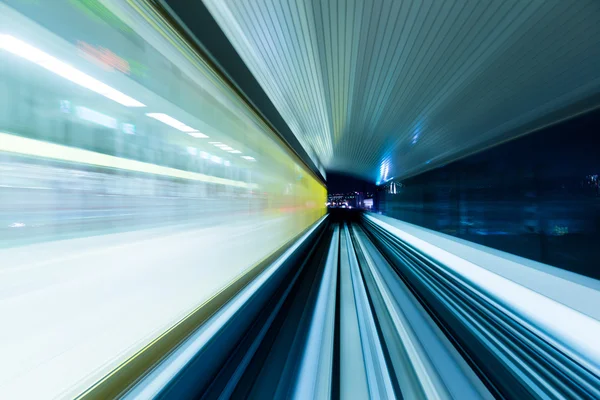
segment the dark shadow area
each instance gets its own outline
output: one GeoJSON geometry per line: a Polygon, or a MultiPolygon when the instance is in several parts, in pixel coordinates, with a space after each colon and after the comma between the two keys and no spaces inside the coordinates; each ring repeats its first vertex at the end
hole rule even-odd
{"type": "Polygon", "coordinates": [[[350,223],[354,222],[356,223],[360,223],[360,217],[364,211],[360,210],[350,209],[330,208],[329,213],[330,222],[335,223],[344,223],[342,222],[350,223]]]}
{"type": "Polygon", "coordinates": [[[327,205],[329,209],[358,209],[370,211],[374,209],[374,201],[375,193],[377,188],[372,182],[368,182],[364,180],[347,175],[332,172],[328,172],[327,175],[328,198],[327,205]]]}
{"type": "Polygon", "coordinates": [[[327,171],[327,185],[329,194],[340,193],[354,192],[373,193],[376,189],[376,184],[351,176],[334,172],[327,171]]]}
{"type": "Polygon", "coordinates": [[[392,217],[487,246],[600,279],[600,253],[598,247],[600,243],[600,142],[597,137],[600,129],[600,110],[590,113],[523,137],[417,176],[401,181],[392,181],[378,188],[376,206],[381,213],[392,217]]]}

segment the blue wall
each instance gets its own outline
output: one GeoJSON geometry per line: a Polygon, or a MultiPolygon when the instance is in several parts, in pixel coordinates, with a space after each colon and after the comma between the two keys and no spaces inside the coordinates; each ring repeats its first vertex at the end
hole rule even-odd
{"type": "Polygon", "coordinates": [[[600,110],[515,140],[406,180],[391,182],[378,188],[379,209],[383,214],[484,245],[600,279],[600,131],[600,110]]]}

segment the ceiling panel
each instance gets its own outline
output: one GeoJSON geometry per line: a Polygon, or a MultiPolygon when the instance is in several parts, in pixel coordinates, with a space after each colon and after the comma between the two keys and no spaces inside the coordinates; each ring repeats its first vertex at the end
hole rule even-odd
{"type": "Polygon", "coordinates": [[[566,1],[562,0],[443,1],[431,0],[386,1],[382,0],[204,0],[207,7],[309,155],[314,153],[327,169],[345,172],[375,181],[412,175],[597,105],[600,92],[600,2],[595,0],[566,1]]]}

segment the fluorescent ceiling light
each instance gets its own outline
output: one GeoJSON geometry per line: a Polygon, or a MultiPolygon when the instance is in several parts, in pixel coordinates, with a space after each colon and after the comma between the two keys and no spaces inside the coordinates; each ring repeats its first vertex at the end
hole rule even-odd
{"type": "Polygon", "coordinates": [[[162,113],[146,113],[147,116],[153,118],[185,133],[195,132],[197,130],[190,127],[170,116],[166,114],[162,113]]]}
{"type": "Polygon", "coordinates": [[[253,157],[249,156],[241,156],[241,158],[251,161],[255,161],[257,160],[253,157]]]}
{"type": "Polygon", "coordinates": [[[230,151],[229,152],[229,153],[236,154],[241,154],[241,151],[237,150],[232,150],[230,151]]]}
{"type": "Polygon", "coordinates": [[[67,64],[36,48],[10,35],[0,34],[0,47],[13,54],[28,60],[72,82],[102,95],[127,107],[145,107],[145,105],[138,101],[111,87],[67,64]]]}
{"type": "Polygon", "coordinates": [[[187,132],[187,134],[195,138],[208,138],[208,136],[200,132],[187,132]]]}
{"type": "Polygon", "coordinates": [[[147,116],[155,119],[163,123],[197,138],[207,138],[208,136],[203,134],[199,132],[195,129],[190,127],[170,116],[166,114],[162,113],[146,113],[147,116]]]}
{"type": "Polygon", "coordinates": [[[104,126],[108,128],[117,129],[118,125],[116,119],[96,111],[89,109],[85,107],[77,106],[76,109],[76,113],[78,117],[87,121],[100,125],[104,126]]]}
{"type": "Polygon", "coordinates": [[[227,145],[220,142],[209,142],[209,143],[214,145],[214,146],[226,151],[232,151],[235,150],[231,147],[227,145]]]}

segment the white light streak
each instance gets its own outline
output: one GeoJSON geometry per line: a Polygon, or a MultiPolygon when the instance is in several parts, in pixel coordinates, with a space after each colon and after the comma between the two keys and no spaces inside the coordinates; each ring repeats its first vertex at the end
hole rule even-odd
{"type": "Polygon", "coordinates": [[[190,136],[191,136],[195,138],[206,138],[210,137],[200,132],[196,132],[198,131],[194,132],[185,132],[190,136]]]}
{"type": "MultiPolygon", "coordinates": [[[[219,142],[209,142],[209,143],[214,145],[214,146],[219,148],[225,151],[233,152],[237,151],[231,147],[223,143],[219,142]]],[[[241,153],[240,151],[239,153],[241,153]]]]}
{"type": "Polygon", "coordinates": [[[146,113],[147,116],[157,120],[176,129],[189,135],[198,138],[207,138],[209,137],[201,133],[197,130],[170,116],[166,114],[162,113],[146,113]]]}
{"type": "Polygon", "coordinates": [[[85,107],[77,106],[76,109],[76,113],[78,117],[87,121],[113,129],[117,129],[118,124],[116,119],[96,111],[89,109],[85,107]]]}
{"type": "Polygon", "coordinates": [[[0,48],[36,64],[70,81],[104,96],[125,106],[130,107],[145,107],[145,105],[121,92],[90,76],[46,53],[10,35],[4,34],[0,34],[0,48]]]}

